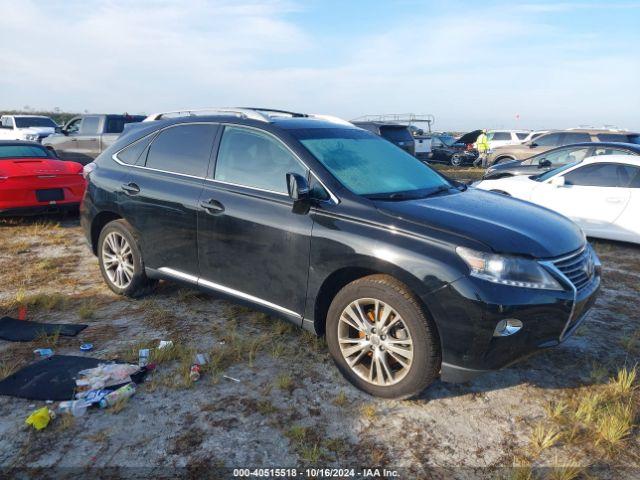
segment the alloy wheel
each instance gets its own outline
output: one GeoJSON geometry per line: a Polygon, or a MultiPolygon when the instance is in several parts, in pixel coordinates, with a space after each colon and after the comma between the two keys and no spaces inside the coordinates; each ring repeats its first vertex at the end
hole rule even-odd
{"type": "Polygon", "coordinates": [[[379,386],[388,386],[398,383],[406,376],[412,365],[414,349],[410,332],[405,322],[394,308],[378,299],[368,298],[362,298],[352,302],[343,310],[338,323],[338,340],[341,353],[350,369],[361,378],[369,383],[379,386]]]}
{"type": "Polygon", "coordinates": [[[125,289],[130,285],[134,274],[134,266],[133,253],[131,247],[125,237],[117,232],[110,232],[105,238],[102,247],[102,261],[104,269],[110,281],[119,289],[125,289]]]}

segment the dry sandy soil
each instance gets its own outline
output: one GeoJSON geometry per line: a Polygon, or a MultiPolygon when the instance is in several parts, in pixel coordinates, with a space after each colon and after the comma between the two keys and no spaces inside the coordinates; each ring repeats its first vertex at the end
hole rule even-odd
{"type": "Polygon", "coordinates": [[[44,338],[24,345],[0,340],[0,378],[33,361],[33,348],[50,345],[58,354],[81,354],[79,344],[91,341],[96,349],[86,355],[106,359],[136,359],[139,346],[156,344],[161,339],[174,340],[176,348],[156,359],[160,364],[131,400],[115,409],[89,411],[84,417],[60,416],[44,431],[37,432],[24,425],[25,416],[44,403],[0,396],[0,472],[26,467],[57,476],[79,470],[101,477],[93,467],[140,467],[119,472],[125,475],[211,474],[212,478],[227,478],[221,467],[384,467],[400,471],[400,478],[632,478],[640,473],[640,437],[638,427],[638,394],[633,379],[612,380],[624,366],[630,372],[640,354],[640,247],[600,241],[595,244],[604,265],[603,289],[594,310],[576,334],[561,346],[543,352],[511,368],[482,377],[472,383],[456,385],[437,382],[416,400],[399,402],[374,399],[350,387],[333,366],[323,340],[296,329],[282,321],[197,291],[162,282],[154,294],[135,300],[117,297],[103,284],[95,257],[87,250],[76,218],[0,222],[0,314],[16,315],[19,305],[27,305],[29,319],[53,322],[82,322],[90,325],[76,338],[44,338]],[[197,383],[188,381],[188,368],[194,352],[208,352],[212,360],[197,383]]]}

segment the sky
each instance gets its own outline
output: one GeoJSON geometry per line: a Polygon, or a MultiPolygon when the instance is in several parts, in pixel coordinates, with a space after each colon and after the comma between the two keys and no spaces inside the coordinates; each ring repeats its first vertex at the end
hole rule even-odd
{"type": "Polygon", "coordinates": [[[54,1],[0,0],[0,30],[3,40],[0,50],[0,109],[30,108],[101,113],[149,113],[179,109],[231,106],[257,106],[336,115],[348,120],[366,114],[405,113],[434,114],[436,130],[469,130],[477,128],[564,128],[582,125],[611,125],[640,131],[640,1],[569,1],[565,2],[369,0],[162,0],[158,1],[84,0],[54,1]]]}

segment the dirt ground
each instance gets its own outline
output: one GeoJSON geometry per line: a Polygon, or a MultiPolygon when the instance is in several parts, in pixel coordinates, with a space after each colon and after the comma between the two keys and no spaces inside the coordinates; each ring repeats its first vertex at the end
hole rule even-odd
{"type": "Polygon", "coordinates": [[[324,342],[275,318],[184,287],[162,282],[154,294],[135,300],[114,296],[102,281],[97,262],[84,243],[77,218],[0,221],[0,314],[16,316],[19,306],[26,306],[29,320],[86,323],[90,326],[75,338],[42,338],[27,344],[0,341],[0,378],[35,360],[32,349],[49,345],[58,353],[135,360],[140,346],[152,346],[162,339],[175,341],[175,349],[156,358],[159,365],[132,399],[118,408],[89,411],[84,417],[60,416],[40,433],[24,425],[25,416],[45,403],[0,396],[0,472],[27,467],[38,473],[98,472],[90,467],[137,467],[126,472],[154,476],[190,473],[211,474],[213,478],[228,478],[219,468],[256,467],[384,467],[397,470],[400,478],[627,478],[640,475],[640,446],[637,381],[627,377],[640,357],[640,246],[599,241],[594,243],[604,265],[603,287],[595,308],[575,335],[562,344],[503,371],[492,373],[465,385],[436,383],[415,400],[398,402],[372,398],[351,387],[333,366],[324,342]],[[207,352],[211,359],[198,383],[189,382],[188,369],[194,352],[207,352]],[[83,355],[78,347],[85,342],[93,343],[96,349],[83,355]]]}

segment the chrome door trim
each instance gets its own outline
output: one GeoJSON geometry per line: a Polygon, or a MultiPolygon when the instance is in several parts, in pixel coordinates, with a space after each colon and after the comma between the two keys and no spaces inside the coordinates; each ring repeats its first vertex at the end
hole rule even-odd
{"type": "Polygon", "coordinates": [[[302,319],[302,315],[279,305],[235,289],[204,279],[167,267],[162,267],[157,270],[163,273],[188,282],[224,293],[261,305],[294,317],[302,319]]]}

